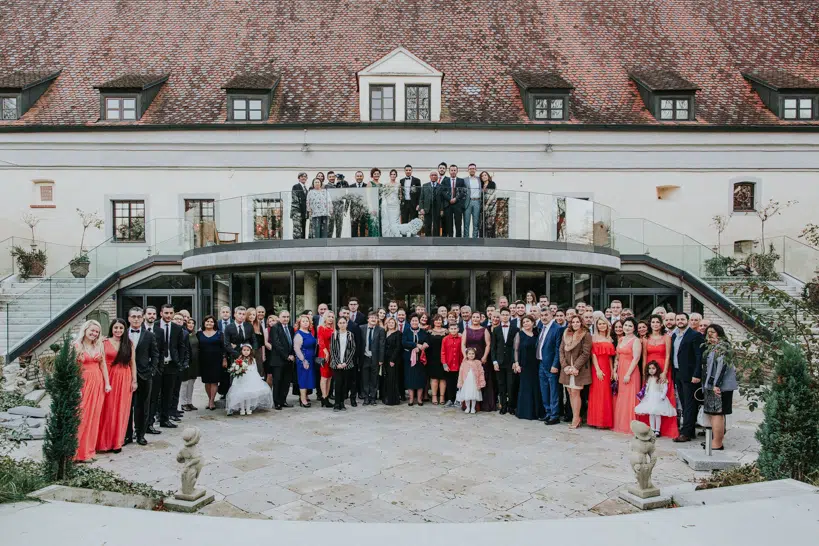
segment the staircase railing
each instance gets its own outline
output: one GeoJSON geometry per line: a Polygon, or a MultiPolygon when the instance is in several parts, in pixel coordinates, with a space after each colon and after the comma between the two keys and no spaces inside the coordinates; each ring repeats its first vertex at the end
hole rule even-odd
{"type": "Polygon", "coordinates": [[[5,347],[0,348],[5,354],[9,354],[13,349],[41,326],[63,311],[73,302],[87,294],[110,275],[153,255],[180,255],[193,247],[193,233],[191,223],[183,219],[155,219],[147,224],[145,242],[123,243],[111,238],[88,251],[89,269],[87,276],[77,279],[72,272],[70,264],[66,265],[5,304],[2,310],[5,332],[5,347]]]}

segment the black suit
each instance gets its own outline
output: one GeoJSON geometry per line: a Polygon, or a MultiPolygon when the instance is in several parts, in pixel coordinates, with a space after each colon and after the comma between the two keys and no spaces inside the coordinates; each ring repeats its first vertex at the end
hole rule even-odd
{"type": "Polygon", "coordinates": [[[291,203],[290,218],[293,224],[293,239],[301,239],[305,238],[307,217],[307,206],[306,201],[307,189],[301,183],[297,183],[292,188],[291,203]]]}
{"type": "Polygon", "coordinates": [[[357,325],[362,326],[367,324],[367,315],[366,315],[360,311],[355,312],[350,314],[350,320],[356,323],[357,325]]]}
{"type": "Polygon", "coordinates": [[[159,367],[160,354],[156,339],[151,331],[142,329],[135,350],[135,359],[137,370],[137,389],[133,394],[130,414],[127,426],[126,439],[133,439],[134,427],[136,430],[136,439],[144,438],[149,423],[152,383],[152,379],[159,367]]]}
{"type": "Polygon", "coordinates": [[[385,355],[386,333],[384,329],[377,325],[372,329],[372,338],[369,345],[371,356],[369,357],[364,354],[367,346],[370,329],[368,325],[361,328],[362,340],[362,356],[361,360],[362,378],[362,391],[364,396],[368,401],[372,401],[376,400],[377,394],[378,376],[379,364],[383,364],[385,355]]]}
{"type": "Polygon", "coordinates": [[[167,422],[172,414],[176,414],[173,407],[173,394],[179,372],[187,367],[188,363],[184,328],[172,322],[168,324],[169,332],[166,336],[161,320],[155,322],[153,326],[153,333],[156,338],[160,356],[159,360],[158,373],[153,376],[152,391],[151,414],[154,418],[158,415],[161,423],[167,422]]]}
{"type": "Polygon", "coordinates": [[[419,208],[424,211],[424,224],[425,228],[424,232],[426,236],[440,236],[441,232],[441,224],[443,207],[442,198],[441,185],[439,181],[434,184],[428,181],[421,188],[421,194],[419,202],[419,208]]]}
{"type": "Polygon", "coordinates": [[[519,376],[511,369],[514,361],[514,342],[519,329],[510,322],[506,339],[503,336],[503,328],[500,324],[491,331],[491,358],[493,365],[497,362],[499,369],[496,373],[500,403],[503,408],[516,409],[519,380],[519,376]]]}
{"type": "Polygon", "coordinates": [[[454,236],[461,237],[462,226],[463,222],[463,215],[467,194],[467,189],[464,179],[456,177],[453,185],[451,177],[444,177],[441,190],[444,209],[444,231],[445,236],[454,236]],[[451,199],[456,199],[455,203],[451,203],[451,199]]]}
{"type": "Polygon", "coordinates": [[[274,403],[279,408],[285,404],[288,390],[292,380],[293,361],[288,358],[295,357],[293,345],[293,335],[289,325],[285,328],[280,322],[268,329],[268,338],[272,348],[268,353],[268,360],[267,365],[268,373],[272,374],[274,403]]]}
{"type": "Polygon", "coordinates": [[[682,406],[683,422],[680,428],[680,434],[695,439],[695,427],[698,409],[698,404],[695,398],[695,392],[700,387],[700,383],[692,383],[693,378],[701,379],[702,371],[702,346],[704,342],[704,336],[690,327],[684,333],[677,352],[677,360],[678,366],[674,366],[675,360],[674,356],[675,344],[678,334],[672,334],[672,353],[670,361],[673,370],[675,385],[682,406]]]}
{"type": "Polygon", "coordinates": [[[400,186],[400,218],[401,223],[407,223],[418,216],[417,211],[419,202],[421,182],[418,177],[403,177],[399,182],[400,186]],[[407,180],[410,180],[410,198],[407,200],[405,193],[407,180]]]}

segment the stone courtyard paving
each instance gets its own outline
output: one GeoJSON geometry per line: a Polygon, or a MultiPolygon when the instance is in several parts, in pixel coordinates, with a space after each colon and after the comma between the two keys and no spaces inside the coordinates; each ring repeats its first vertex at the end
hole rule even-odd
{"type": "MultiPolygon", "coordinates": [[[[198,482],[216,494],[216,502],[202,510],[201,514],[286,520],[382,522],[457,522],[534,520],[627,513],[633,510],[616,496],[634,478],[627,461],[629,436],[584,427],[571,432],[565,424],[549,426],[496,413],[471,415],[427,403],[423,407],[393,406],[357,407],[340,414],[317,406],[255,413],[251,416],[226,416],[223,410],[187,413],[180,428],[149,437],[149,446],[128,445],[120,454],[99,454],[96,465],[113,470],[128,479],[144,482],[166,491],[178,488],[178,466],[175,460],[184,425],[196,425],[202,430],[201,446],[206,465],[198,482]]],[[[678,445],[663,437],[658,442],[655,482],[660,487],[689,482],[705,474],[692,471],[675,456],[678,445]]],[[[753,435],[762,414],[751,413],[737,403],[726,444],[729,450],[743,452],[743,461],[754,461],[758,447],[753,435]]],[[[196,407],[207,406],[201,386],[197,384],[196,407]]],[[[34,456],[42,443],[32,441],[25,450],[34,456]]]]}

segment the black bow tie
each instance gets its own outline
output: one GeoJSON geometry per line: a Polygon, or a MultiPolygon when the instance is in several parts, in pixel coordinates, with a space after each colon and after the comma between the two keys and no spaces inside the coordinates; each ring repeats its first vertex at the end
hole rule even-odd
{"type": "Polygon", "coordinates": [[[142,331],[138,329],[131,329],[130,332],[133,333],[139,333],[142,331]]]}

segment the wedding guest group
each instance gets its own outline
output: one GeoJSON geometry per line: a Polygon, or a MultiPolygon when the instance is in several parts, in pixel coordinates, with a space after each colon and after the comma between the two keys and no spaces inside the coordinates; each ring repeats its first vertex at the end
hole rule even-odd
{"type": "Polygon", "coordinates": [[[320,406],[340,413],[357,404],[420,407],[428,403],[446,410],[460,409],[471,414],[492,413],[555,425],[566,421],[572,430],[584,425],[629,434],[632,419],[647,421],[656,435],[682,442],[693,441],[700,402],[714,429],[712,449],[723,449],[726,415],[730,414],[737,381],[729,344],[723,328],[708,322],[702,335],[702,316],[657,308],[647,320],[638,322],[618,301],[612,301],[607,314],[581,302],[566,310],[550,303],[547,297],[529,293],[524,300],[511,301],[503,295],[483,313],[465,305],[438,306],[431,317],[422,304],[407,311],[399,301],[390,301],[386,309],[363,311],[354,296],[336,314],[323,302],[317,315],[306,309],[291,322],[290,312],[240,306],[220,309],[219,317],[205,316],[199,329],[187,311],[167,306],[129,309],[127,320],[114,319],[105,337],[98,322],[90,320],[82,325],[74,344],[83,379],[77,461],[90,461],[97,452],[119,453],[125,444],[147,445],[147,437],[177,427],[186,412],[200,411],[193,403],[194,383],[201,381],[208,401],[201,411],[213,411],[222,406],[229,415],[252,415],[255,410],[292,408],[287,393],[296,392],[301,409],[313,408],[311,395],[320,406]]]}

